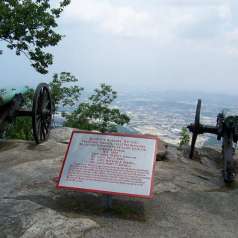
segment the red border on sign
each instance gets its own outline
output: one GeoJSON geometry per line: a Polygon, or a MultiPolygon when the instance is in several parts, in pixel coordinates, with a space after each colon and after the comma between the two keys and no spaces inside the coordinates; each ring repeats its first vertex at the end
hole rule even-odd
{"type": "Polygon", "coordinates": [[[151,199],[153,198],[154,184],[154,178],[156,159],[156,154],[158,146],[159,141],[160,141],[158,137],[157,136],[149,135],[132,134],[120,133],[104,133],[88,131],[80,130],[73,130],[68,145],[64,158],[61,168],[58,181],[56,187],[58,189],[64,189],[75,190],[85,192],[89,192],[105,194],[110,195],[126,196],[130,197],[143,198],[151,199]],[[89,189],[74,187],[63,186],[59,185],[63,170],[66,161],[73,137],[75,133],[89,134],[102,135],[116,136],[125,137],[137,138],[152,139],[156,140],[153,165],[151,178],[150,195],[144,195],[132,194],[116,192],[112,192],[108,191],[100,190],[89,189]]]}

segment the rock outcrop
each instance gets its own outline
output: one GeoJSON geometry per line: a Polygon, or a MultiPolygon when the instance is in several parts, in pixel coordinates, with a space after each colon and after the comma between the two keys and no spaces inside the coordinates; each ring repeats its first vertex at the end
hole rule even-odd
{"type": "MultiPolygon", "coordinates": [[[[180,151],[174,146],[167,145],[166,160],[158,161],[156,165],[155,184],[155,196],[153,200],[132,199],[121,197],[113,197],[113,209],[109,211],[105,208],[103,196],[96,194],[87,194],[74,191],[56,190],[55,181],[58,175],[72,129],[68,128],[54,129],[48,142],[36,146],[33,142],[17,141],[0,141],[0,238],[39,238],[64,237],[73,238],[84,237],[88,238],[97,237],[180,237],[232,237],[236,238],[238,233],[238,185],[237,181],[228,188],[223,182],[221,174],[222,163],[219,153],[210,149],[201,149],[198,154],[199,160],[194,161],[187,159],[186,150],[180,151]]],[[[162,155],[165,148],[162,143],[159,150],[162,155]]]]}
{"type": "Polygon", "coordinates": [[[0,238],[10,237],[33,238],[48,238],[52,237],[63,238],[75,238],[82,237],[85,232],[91,229],[98,227],[97,223],[91,219],[78,215],[73,217],[60,211],[62,207],[58,197],[63,197],[63,191],[57,191],[55,187],[55,179],[58,175],[59,171],[64,155],[66,148],[66,144],[56,142],[61,140],[59,136],[58,140],[52,139],[45,143],[36,146],[33,142],[17,141],[1,141],[0,146],[0,238]]]}

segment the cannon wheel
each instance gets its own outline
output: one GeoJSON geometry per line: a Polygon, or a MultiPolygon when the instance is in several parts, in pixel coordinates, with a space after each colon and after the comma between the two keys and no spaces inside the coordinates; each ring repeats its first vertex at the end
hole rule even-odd
{"type": "Polygon", "coordinates": [[[49,136],[51,123],[52,119],[52,101],[50,91],[48,85],[45,83],[40,83],[36,89],[33,100],[32,115],[32,120],[33,136],[37,144],[38,144],[47,140],[49,136]]]}
{"type": "Polygon", "coordinates": [[[196,110],[195,118],[195,122],[194,122],[192,131],[193,133],[191,145],[191,148],[189,157],[192,159],[193,157],[195,146],[195,142],[196,144],[197,137],[199,133],[200,124],[200,120],[201,104],[201,99],[198,99],[196,110]]]}
{"type": "Polygon", "coordinates": [[[223,140],[223,146],[222,151],[224,162],[224,168],[223,172],[224,182],[226,183],[230,183],[234,181],[236,174],[235,166],[235,162],[233,158],[235,152],[233,146],[233,137],[232,133],[230,134],[225,133],[223,140]]]}

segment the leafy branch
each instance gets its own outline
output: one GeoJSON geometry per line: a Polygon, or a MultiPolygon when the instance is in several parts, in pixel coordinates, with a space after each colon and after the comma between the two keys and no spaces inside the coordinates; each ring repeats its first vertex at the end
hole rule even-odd
{"type": "Polygon", "coordinates": [[[41,74],[46,74],[48,71],[48,66],[53,63],[53,55],[44,51],[48,46],[54,46],[58,44],[61,39],[64,36],[54,31],[54,30],[58,25],[56,21],[60,16],[63,10],[70,2],[70,0],[66,0],[60,1],[59,6],[56,8],[51,7],[50,0],[0,0],[0,39],[6,42],[9,49],[15,50],[17,56],[23,54],[30,60],[32,66],[41,74]]]}

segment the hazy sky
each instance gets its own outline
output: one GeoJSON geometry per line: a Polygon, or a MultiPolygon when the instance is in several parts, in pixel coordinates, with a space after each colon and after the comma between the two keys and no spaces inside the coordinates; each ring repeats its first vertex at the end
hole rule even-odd
{"type": "Polygon", "coordinates": [[[50,49],[54,54],[54,65],[50,67],[49,74],[43,76],[34,71],[24,56],[18,57],[11,51],[4,49],[4,54],[0,56],[1,86],[15,86],[29,84],[34,85],[40,82],[49,80],[54,72],[68,71],[79,77],[81,85],[85,87],[95,87],[102,82],[112,84],[115,89],[120,90],[130,89],[137,90],[145,89],[160,90],[197,90],[213,92],[230,93],[234,94],[238,93],[238,0],[97,0],[72,0],[71,5],[67,8],[59,22],[59,31],[66,35],[62,42],[54,48],[50,49]]]}

